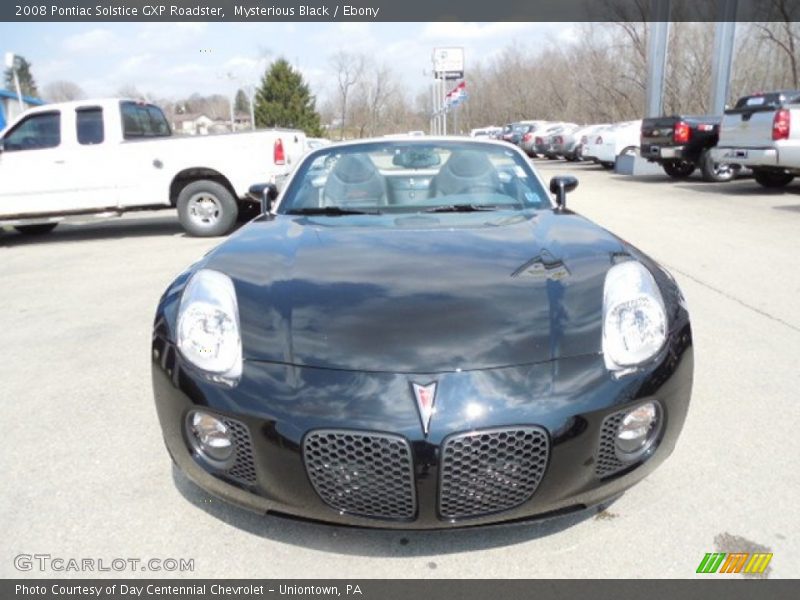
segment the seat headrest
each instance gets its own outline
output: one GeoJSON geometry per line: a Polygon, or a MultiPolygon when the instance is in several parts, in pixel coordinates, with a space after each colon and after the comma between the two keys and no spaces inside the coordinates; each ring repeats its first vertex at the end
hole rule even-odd
{"type": "Polygon", "coordinates": [[[372,162],[365,156],[354,154],[345,154],[338,159],[332,173],[336,177],[343,182],[352,184],[368,182],[376,173],[376,169],[372,162]]]}
{"type": "Polygon", "coordinates": [[[493,165],[484,152],[472,150],[465,150],[463,151],[455,152],[451,155],[446,164],[447,169],[453,174],[459,177],[474,177],[482,175],[494,170],[493,165]]]}

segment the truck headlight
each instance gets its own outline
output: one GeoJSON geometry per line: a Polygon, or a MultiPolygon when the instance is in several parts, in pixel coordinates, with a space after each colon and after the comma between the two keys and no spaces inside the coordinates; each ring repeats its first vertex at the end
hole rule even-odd
{"type": "Polygon", "coordinates": [[[207,374],[212,380],[229,383],[235,382],[240,377],[242,370],[242,351],[237,300],[233,283],[229,277],[217,271],[203,269],[194,274],[184,289],[179,308],[177,328],[177,345],[183,357],[192,364],[207,374]]]}
{"type": "Polygon", "coordinates": [[[662,348],[666,342],[667,320],[663,299],[654,278],[644,265],[632,260],[612,266],[605,278],[603,305],[603,331],[602,346],[607,367],[613,371],[633,367],[643,363],[654,357],[662,348]]]}

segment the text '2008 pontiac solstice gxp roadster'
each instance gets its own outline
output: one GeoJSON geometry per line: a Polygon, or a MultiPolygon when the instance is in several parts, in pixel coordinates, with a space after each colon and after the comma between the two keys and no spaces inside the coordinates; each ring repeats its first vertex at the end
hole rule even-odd
{"type": "Polygon", "coordinates": [[[152,346],[154,394],[166,445],[177,466],[206,491],[243,507],[341,524],[399,528],[445,528],[542,517],[605,503],[643,478],[671,454],[688,411],[693,369],[692,336],[685,301],[672,276],[642,252],[566,208],[565,195],[578,184],[573,177],[554,177],[548,190],[525,156],[510,145],[450,138],[387,138],[326,146],[306,155],[279,194],[273,185],[253,186],[264,212],[179,276],[166,290],[157,309],[152,346]]]}

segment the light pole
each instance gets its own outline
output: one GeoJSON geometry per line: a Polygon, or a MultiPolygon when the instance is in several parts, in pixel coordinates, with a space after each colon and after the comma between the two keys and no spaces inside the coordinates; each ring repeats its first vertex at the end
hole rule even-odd
{"type": "Polygon", "coordinates": [[[7,68],[11,69],[15,85],[20,111],[24,111],[25,110],[16,65],[16,58],[17,58],[13,52],[7,52],[5,55],[5,64],[7,68]]]}

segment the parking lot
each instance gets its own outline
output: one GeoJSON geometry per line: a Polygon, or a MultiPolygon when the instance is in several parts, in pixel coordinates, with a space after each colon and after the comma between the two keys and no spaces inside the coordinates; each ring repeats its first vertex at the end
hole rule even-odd
{"type": "MultiPolygon", "coordinates": [[[[86,225],[63,225],[45,237],[25,237],[5,230],[0,236],[0,275],[3,287],[0,322],[5,353],[0,363],[3,415],[0,573],[3,577],[26,576],[14,568],[13,557],[21,553],[46,553],[62,557],[194,558],[196,577],[691,577],[706,551],[774,552],[768,576],[792,577],[800,560],[800,526],[796,511],[800,488],[800,436],[797,429],[800,380],[800,184],[771,194],[748,178],[728,184],[671,181],[666,177],[622,177],[592,165],[536,160],[546,179],[557,173],[577,174],[581,184],[567,205],[640,247],[671,270],[683,289],[692,313],[695,341],[695,387],[687,423],[674,455],[660,468],[600,514],[591,511],[551,521],[472,530],[433,532],[394,532],[347,529],[249,513],[215,501],[172,470],[157,421],[150,386],[150,340],[152,316],[160,294],[173,277],[220,240],[186,237],[172,212],[142,213],[86,225]]],[[[96,576],[101,574],[30,572],[31,576],[96,576]]]]}

